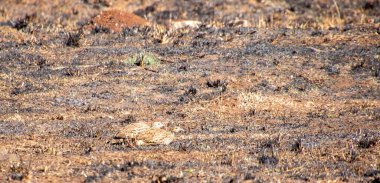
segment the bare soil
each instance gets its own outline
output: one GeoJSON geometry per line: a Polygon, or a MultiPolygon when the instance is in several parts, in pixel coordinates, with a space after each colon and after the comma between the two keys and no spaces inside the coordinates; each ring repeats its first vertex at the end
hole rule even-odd
{"type": "Polygon", "coordinates": [[[376,0],[281,0],[201,1],[169,0],[165,1],[141,0],[1,0],[0,5],[0,182],[13,181],[52,182],[258,182],[280,181],[287,182],[319,181],[350,182],[380,182],[380,2],[376,0]],[[184,129],[174,132],[175,140],[168,145],[138,146],[109,143],[122,127],[134,122],[150,122],[163,121],[169,124],[164,129],[184,129]],[[132,55],[152,54],[162,62],[158,65],[134,65],[126,62],[132,55]],[[102,11],[134,13],[143,25],[130,22],[136,19],[117,16],[95,23],[102,11]],[[168,22],[179,20],[201,21],[199,28],[170,29],[168,22]],[[118,30],[111,31],[114,24],[118,30]]]}

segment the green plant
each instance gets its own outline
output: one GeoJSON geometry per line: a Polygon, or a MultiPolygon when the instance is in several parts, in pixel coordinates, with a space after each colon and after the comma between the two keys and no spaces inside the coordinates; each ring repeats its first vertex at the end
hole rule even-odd
{"type": "Polygon", "coordinates": [[[125,62],[126,63],[130,65],[135,65],[143,67],[148,66],[153,66],[158,65],[160,64],[160,60],[155,56],[152,54],[144,52],[139,52],[141,53],[136,53],[127,58],[125,62]]]}

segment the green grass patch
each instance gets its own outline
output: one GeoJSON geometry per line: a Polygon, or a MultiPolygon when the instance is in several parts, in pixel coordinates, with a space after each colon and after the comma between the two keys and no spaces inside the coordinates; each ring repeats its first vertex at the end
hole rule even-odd
{"type": "Polygon", "coordinates": [[[129,65],[146,66],[156,66],[160,64],[160,59],[159,59],[155,56],[153,54],[144,52],[139,52],[141,53],[137,53],[130,56],[125,60],[125,63],[129,65]]]}

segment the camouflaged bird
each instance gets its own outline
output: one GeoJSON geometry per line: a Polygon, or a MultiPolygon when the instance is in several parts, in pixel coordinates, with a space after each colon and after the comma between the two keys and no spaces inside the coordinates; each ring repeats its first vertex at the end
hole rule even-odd
{"type": "Polygon", "coordinates": [[[116,144],[123,143],[121,144],[126,144],[130,146],[134,146],[155,145],[161,145],[159,144],[167,145],[171,143],[174,139],[174,135],[172,133],[161,128],[165,126],[164,124],[160,122],[148,123],[143,122],[139,122],[137,123],[133,123],[121,128],[114,138],[117,140],[112,142],[112,143],[116,144]]]}

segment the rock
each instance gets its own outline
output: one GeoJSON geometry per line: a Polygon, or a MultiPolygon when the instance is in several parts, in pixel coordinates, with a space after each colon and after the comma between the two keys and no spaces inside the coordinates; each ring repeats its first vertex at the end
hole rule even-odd
{"type": "Polygon", "coordinates": [[[130,28],[140,26],[144,26],[148,25],[148,21],[132,13],[127,12],[118,10],[109,10],[105,11],[102,11],[99,15],[92,19],[92,23],[93,24],[88,27],[92,29],[96,28],[107,29],[111,32],[115,33],[119,33],[123,31],[123,29],[128,28],[130,28]]]}

